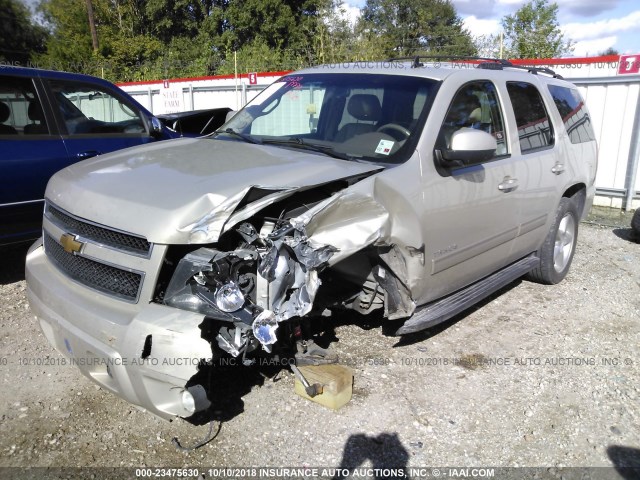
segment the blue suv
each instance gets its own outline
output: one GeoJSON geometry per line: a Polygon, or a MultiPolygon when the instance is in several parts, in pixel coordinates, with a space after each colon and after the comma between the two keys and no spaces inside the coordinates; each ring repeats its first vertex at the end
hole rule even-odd
{"type": "Polygon", "coordinates": [[[120,89],[105,80],[84,75],[25,68],[0,66],[0,245],[34,239],[41,235],[41,231],[44,191],[49,178],[57,171],[73,163],[101,154],[128,147],[180,136],[167,128],[147,110],[120,89]]]}

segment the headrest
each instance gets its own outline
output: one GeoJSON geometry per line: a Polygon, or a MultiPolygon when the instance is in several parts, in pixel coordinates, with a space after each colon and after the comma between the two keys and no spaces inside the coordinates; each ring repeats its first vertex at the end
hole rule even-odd
{"type": "Polygon", "coordinates": [[[483,123],[482,120],[482,109],[480,108],[476,108],[470,113],[469,118],[470,123],[483,123]]]}
{"type": "Polygon", "coordinates": [[[9,119],[11,112],[9,106],[5,103],[4,102],[0,102],[0,123],[3,123],[9,119]]]}
{"type": "Polygon", "coordinates": [[[30,100],[28,107],[28,116],[30,120],[35,121],[39,121],[43,122],[44,118],[42,110],[38,102],[34,100],[30,100]]]}
{"type": "Polygon", "coordinates": [[[481,106],[479,98],[469,91],[462,91],[456,95],[448,113],[446,121],[457,124],[463,124],[472,123],[478,120],[472,116],[481,114],[481,106]]]}
{"type": "Polygon", "coordinates": [[[378,121],[381,116],[381,107],[380,102],[377,96],[370,94],[353,94],[349,100],[347,108],[349,114],[358,120],[373,121],[378,121]]]}

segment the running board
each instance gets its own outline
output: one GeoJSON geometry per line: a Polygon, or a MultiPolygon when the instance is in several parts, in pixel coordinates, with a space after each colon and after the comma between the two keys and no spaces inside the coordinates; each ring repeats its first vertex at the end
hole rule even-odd
{"type": "Polygon", "coordinates": [[[396,331],[394,335],[404,335],[420,331],[446,321],[479,301],[526,274],[540,264],[537,256],[528,256],[493,274],[449,296],[420,308],[396,331]]]}

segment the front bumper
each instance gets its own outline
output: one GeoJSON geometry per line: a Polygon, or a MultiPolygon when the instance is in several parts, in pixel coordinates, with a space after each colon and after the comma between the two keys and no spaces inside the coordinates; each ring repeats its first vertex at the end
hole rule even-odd
{"type": "Polygon", "coordinates": [[[192,414],[182,406],[182,392],[188,380],[196,374],[202,361],[211,361],[212,352],[210,344],[202,338],[199,326],[203,320],[203,315],[143,301],[133,304],[114,299],[84,287],[65,276],[47,259],[40,239],[28,251],[26,266],[27,292],[30,305],[48,341],[88,378],[122,398],[163,418],[186,417],[192,414]]]}

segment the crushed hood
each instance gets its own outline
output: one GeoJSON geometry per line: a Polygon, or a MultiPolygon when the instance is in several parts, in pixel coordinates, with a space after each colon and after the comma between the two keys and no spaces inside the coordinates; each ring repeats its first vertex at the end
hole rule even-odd
{"type": "Polygon", "coordinates": [[[46,198],[71,213],[107,226],[144,236],[153,243],[185,243],[189,242],[190,226],[197,224],[207,217],[216,216],[219,227],[233,212],[249,192],[260,190],[261,203],[267,204],[298,189],[380,170],[379,166],[334,159],[321,154],[266,145],[255,145],[240,142],[203,138],[199,139],[180,139],[127,149],[72,165],[54,175],[47,186],[46,198]]]}

